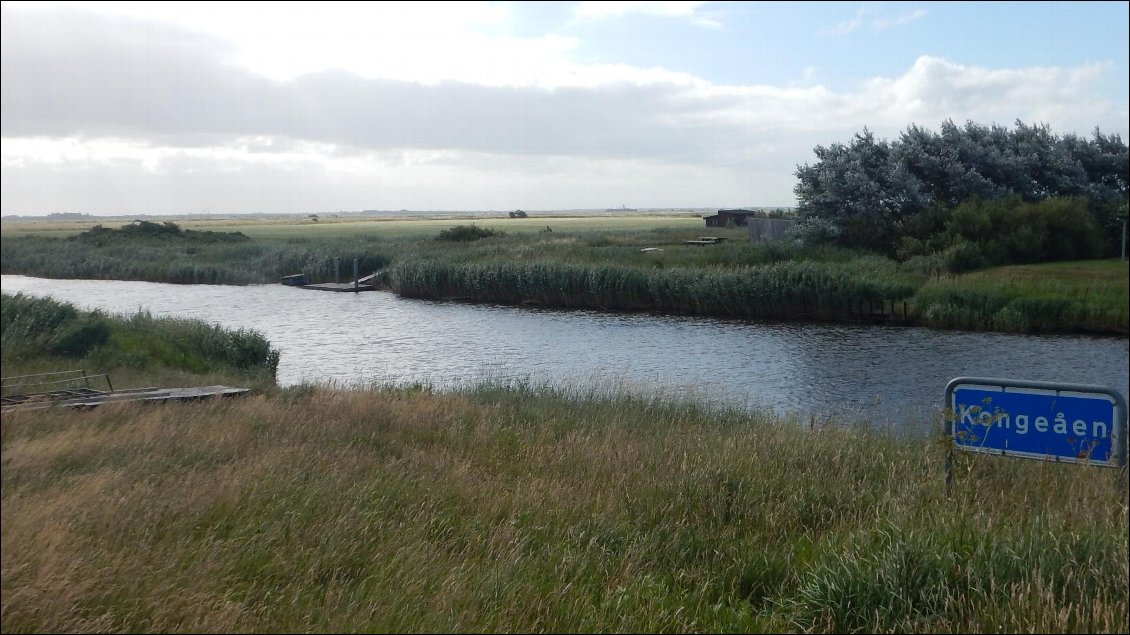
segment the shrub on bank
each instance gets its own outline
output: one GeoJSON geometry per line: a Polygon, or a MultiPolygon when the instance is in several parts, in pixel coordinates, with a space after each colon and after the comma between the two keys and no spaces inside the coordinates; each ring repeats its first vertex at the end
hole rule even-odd
{"type": "Polygon", "coordinates": [[[436,240],[441,241],[464,242],[470,242],[494,236],[500,234],[500,232],[474,225],[459,225],[441,231],[436,240]]]}
{"type": "Polygon", "coordinates": [[[223,371],[267,376],[274,381],[280,355],[261,334],[248,329],[229,329],[197,320],[174,318],[157,318],[144,311],[128,317],[108,315],[100,311],[82,311],[72,305],[48,298],[3,294],[0,298],[0,338],[7,375],[14,365],[33,363],[44,358],[55,357],[75,363],[82,361],[99,368],[151,366],[178,369],[197,373],[223,371]]]}

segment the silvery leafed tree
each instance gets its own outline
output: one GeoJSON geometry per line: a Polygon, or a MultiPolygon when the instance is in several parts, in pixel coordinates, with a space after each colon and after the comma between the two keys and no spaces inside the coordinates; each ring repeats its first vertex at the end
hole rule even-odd
{"type": "Polygon", "coordinates": [[[963,127],[947,120],[936,133],[913,124],[892,141],[876,139],[866,128],[847,142],[813,148],[818,161],[796,169],[800,237],[808,242],[828,242],[898,255],[948,249],[970,239],[954,221],[958,210],[984,233],[1017,228],[1027,244],[1006,246],[1016,254],[1031,253],[1030,261],[1051,255],[1055,258],[1109,255],[1116,248],[1126,214],[1128,186],[1128,149],[1122,138],[1095,130],[1089,140],[1073,135],[1055,136],[1047,125],[1027,125],[1018,120],[1013,128],[967,122],[963,127]],[[1043,244],[1059,239],[1071,242],[1070,246],[1043,244]],[[1054,199],[1069,199],[1050,206],[1043,203],[1054,199]]]}

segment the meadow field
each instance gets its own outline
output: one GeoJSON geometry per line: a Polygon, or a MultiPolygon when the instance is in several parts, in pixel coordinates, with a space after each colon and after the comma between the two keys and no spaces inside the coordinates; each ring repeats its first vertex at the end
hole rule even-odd
{"type": "MultiPolygon", "coordinates": [[[[184,229],[240,232],[254,238],[273,239],[304,238],[346,238],[360,235],[387,238],[409,238],[431,237],[443,230],[460,225],[473,224],[495,230],[522,233],[542,232],[547,228],[553,231],[624,230],[636,231],[663,228],[695,229],[703,227],[701,215],[687,212],[669,212],[661,214],[599,214],[533,213],[525,218],[511,218],[505,214],[461,215],[424,215],[416,217],[390,216],[363,217],[322,215],[316,221],[307,216],[252,219],[219,217],[214,219],[171,219],[184,229]]],[[[132,220],[99,221],[95,220],[39,221],[0,222],[0,232],[11,237],[33,235],[65,238],[88,230],[96,225],[115,228],[130,224],[132,220]]]]}
{"type": "Polygon", "coordinates": [[[472,218],[272,219],[250,222],[243,219],[190,220],[181,225],[135,225],[89,227],[90,223],[5,223],[0,241],[0,272],[50,278],[117,279],[193,284],[261,284],[278,282],[283,276],[303,272],[309,282],[333,281],[336,258],[348,272],[352,258],[358,259],[361,276],[376,272],[379,284],[404,297],[603,310],[762,319],[883,322],[944,328],[1032,333],[1091,333],[1124,335],[1130,333],[1130,278],[1125,261],[1111,260],[992,267],[958,274],[949,272],[941,256],[911,258],[903,262],[872,253],[827,246],[802,247],[793,242],[751,243],[745,228],[707,228],[697,213],[472,218]],[[449,231],[472,230],[478,240],[441,240],[449,231]],[[703,235],[719,236],[724,242],[703,247],[686,243],[703,235]]]}

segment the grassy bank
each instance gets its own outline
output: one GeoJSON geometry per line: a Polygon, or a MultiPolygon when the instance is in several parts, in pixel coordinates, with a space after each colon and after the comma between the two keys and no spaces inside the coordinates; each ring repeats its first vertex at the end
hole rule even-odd
{"type": "Polygon", "coordinates": [[[305,388],[216,403],[146,407],[122,405],[85,412],[16,413],[3,415],[3,631],[8,632],[356,632],[1127,632],[1127,506],[1118,499],[1114,470],[960,456],[954,497],[944,496],[941,447],[845,429],[808,429],[748,412],[722,411],[656,397],[568,393],[512,385],[445,393],[391,387],[357,391],[305,388]]]}
{"type": "Polygon", "coordinates": [[[1126,263],[1115,260],[1001,266],[952,278],[929,280],[913,297],[923,323],[933,327],[1022,332],[1105,332],[1127,334],[1130,323],[1130,279],[1126,263]]]}
{"type": "Polygon", "coordinates": [[[131,279],[164,282],[233,284],[274,283],[285,275],[304,271],[311,282],[334,280],[334,258],[341,259],[341,274],[349,277],[356,257],[362,275],[377,271],[388,288],[405,297],[621,311],[641,311],[746,318],[820,320],[876,320],[897,316],[897,322],[935,327],[1022,332],[1130,333],[1130,278],[1125,264],[1114,260],[995,268],[959,275],[946,274],[938,259],[918,258],[901,263],[877,255],[834,248],[802,248],[790,243],[750,244],[743,228],[709,228],[727,241],[704,247],[684,244],[705,232],[696,219],[662,217],[573,219],[481,219],[474,225],[495,235],[471,242],[436,240],[455,220],[398,220],[393,230],[381,232],[381,221],[346,223],[267,224],[235,241],[142,236],[115,235],[116,240],[95,240],[82,233],[63,238],[7,233],[0,240],[0,271],[53,278],[131,279]]]}
{"type": "Polygon", "coordinates": [[[3,272],[61,279],[133,280],[182,284],[221,284],[242,285],[278,282],[282,276],[305,271],[313,280],[334,280],[334,258],[344,261],[341,271],[344,276],[351,273],[351,258],[359,258],[363,270],[370,271],[386,266],[389,261],[379,241],[364,237],[305,240],[249,240],[238,242],[205,242],[141,237],[102,242],[69,238],[50,238],[38,236],[0,239],[0,268],[3,272]]]}
{"type": "Polygon", "coordinates": [[[233,383],[263,387],[274,385],[279,355],[260,334],[247,330],[232,330],[190,319],[156,318],[144,312],[127,317],[80,310],[72,305],[45,298],[3,294],[0,298],[0,345],[3,349],[3,373],[5,377],[75,369],[111,374],[116,388],[160,385],[175,386],[233,383]]]}

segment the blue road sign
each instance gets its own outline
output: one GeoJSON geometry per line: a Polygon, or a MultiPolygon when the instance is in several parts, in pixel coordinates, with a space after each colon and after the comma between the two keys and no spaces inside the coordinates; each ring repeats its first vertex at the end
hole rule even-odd
{"type": "Polygon", "coordinates": [[[1119,467],[1125,464],[1127,409],[1125,399],[1117,391],[1100,386],[972,377],[954,379],[946,386],[946,406],[949,412],[949,431],[955,447],[969,451],[1063,462],[1119,467]]]}

